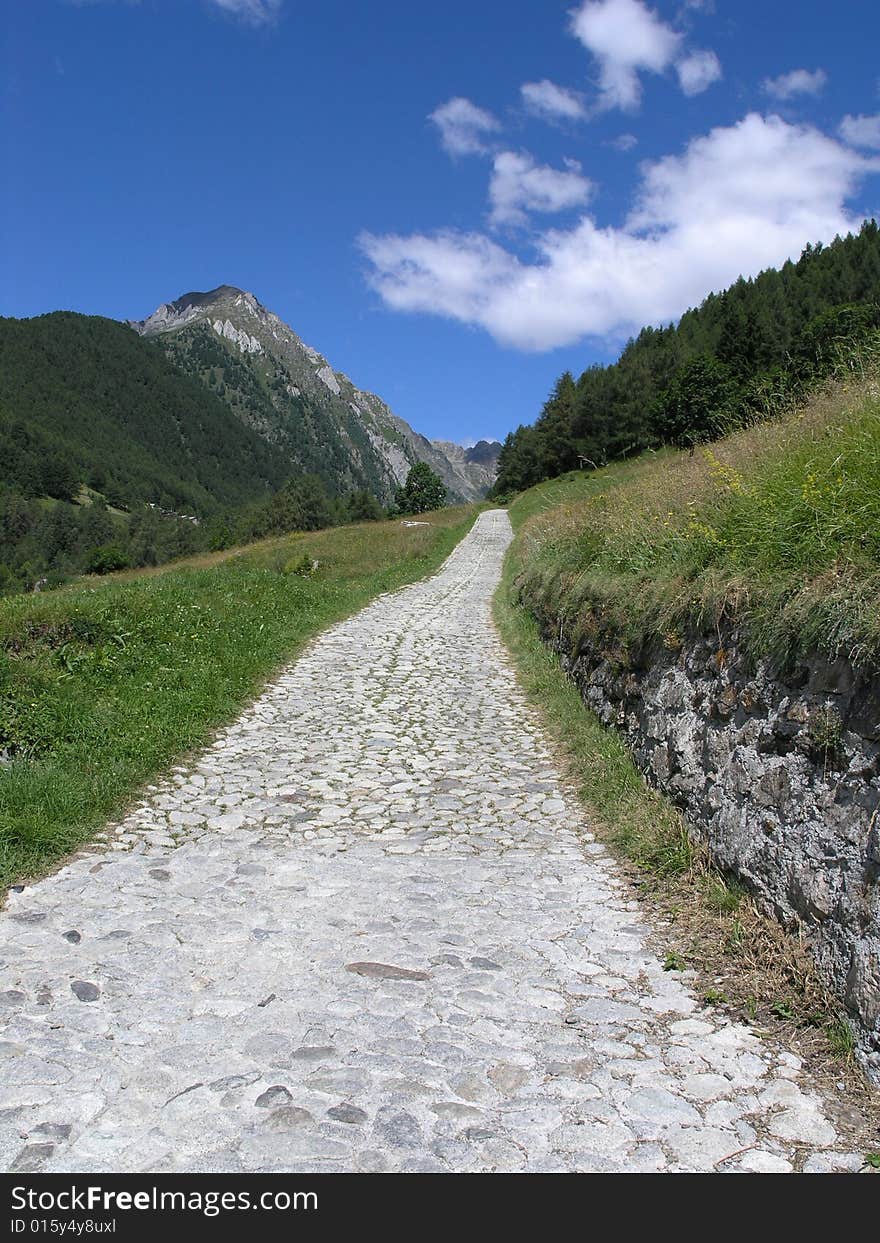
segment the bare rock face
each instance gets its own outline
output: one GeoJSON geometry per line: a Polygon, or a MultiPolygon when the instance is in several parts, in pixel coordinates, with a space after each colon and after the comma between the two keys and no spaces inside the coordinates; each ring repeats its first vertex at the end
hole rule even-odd
{"type": "Polygon", "coordinates": [[[452,465],[456,475],[478,488],[481,494],[485,494],[491,487],[497,475],[498,461],[502,446],[499,442],[482,440],[473,445],[465,446],[446,441],[432,441],[433,447],[445,455],[452,465]]]}
{"type": "Polygon", "coordinates": [[[140,334],[158,338],[174,361],[210,386],[215,382],[197,360],[204,355],[204,334],[219,342],[250,370],[235,385],[216,390],[236,414],[291,458],[292,472],[314,461],[316,446],[321,456],[332,455],[340,490],[365,487],[387,502],[415,462],[424,461],[444,480],[451,500],[476,500],[485,495],[494,479],[498,447],[485,441],[470,449],[444,442],[430,442],[394,413],[380,397],[358,389],[346,375],[334,369],[324,356],[301,340],[278,316],[264,307],[253,294],[228,284],[207,292],[192,292],[161,306],[144,320],[129,323],[140,334]]]}
{"type": "Polygon", "coordinates": [[[743,881],[768,912],[805,934],[821,973],[853,1019],[868,1072],[880,1080],[880,684],[876,670],[858,670],[844,660],[830,661],[817,653],[783,674],[763,662],[753,668],[736,631],[711,638],[691,637],[675,652],[658,643],[625,652],[607,637],[574,648],[557,622],[543,622],[588,707],[623,733],[641,770],[683,809],[694,832],[706,841],[717,864],[743,881]]]}

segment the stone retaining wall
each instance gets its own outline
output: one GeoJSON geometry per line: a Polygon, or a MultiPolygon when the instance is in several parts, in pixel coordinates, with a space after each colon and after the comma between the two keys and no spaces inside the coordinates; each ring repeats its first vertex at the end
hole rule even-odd
{"type": "Polygon", "coordinates": [[[880,691],[878,672],[858,672],[845,661],[830,662],[817,655],[783,677],[766,665],[750,665],[736,630],[711,637],[692,636],[674,650],[657,641],[638,651],[624,650],[610,635],[575,646],[559,624],[545,622],[545,632],[591,709],[624,734],[640,768],[683,809],[694,832],[706,841],[718,865],[744,882],[767,910],[804,933],[824,978],[851,1014],[869,1074],[880,1079],[880,691]]]}

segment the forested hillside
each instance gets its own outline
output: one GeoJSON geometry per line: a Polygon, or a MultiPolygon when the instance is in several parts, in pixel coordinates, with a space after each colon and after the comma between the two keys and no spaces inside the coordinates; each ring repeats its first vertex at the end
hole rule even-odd
{"type": "Polygon", "coordinates": [[[808,245],[799,260],[739,281],[723,292],[710,294],[698,308],[687,311],[676,326],[644,328],[612,366],[590,366],[576,381],[569,371],[562,375],[534,425],[520,427],[505,439],[493,494],[502,497],[579,466],[596,467],[661,444],[687,445],[713,439],[742,425],[784,410],[830,367],[840,340],[857,350],[859,339],[880,321],[880,228],[872,219],[865,222],[858,234],[836,239],[828,247],[808,245]]]}
{"type": "Polygon", "coordinates": [[[382,494],[387,482],[371,461],[369,435],[351,412],[345,407],[345,427],[339,430],[310,395],[300,391],[285,364],[243,353],[234,344],[217,335],[208,322],[198,320],[181,329],[151,338],[176,366],[221,399],[243,423],[273,445],[287,461],[289,472],[318,475],[331,495],[340,495],[353,488],[365,489],[374,495],[382,494]]]}
{"type": "Polygon", "coordinates": [[[138,502],[153,502],[164,508],[204,516],[251,501],[283,483],[291,471],[270,446],[233,416],[224,403],[177,370],[156,346],[117,321],[59,311],[29,320],[0,319],[0,481],[28,496],[48,495],[71,500],[83,482],[103,494],[111,504],[128,507],[138,502]]]}
{"type": "Polygon", "coordinates": [[[200,322],[176,337],[171,348],[112,320],[69,313],[55,313],[31,320],[0,319],[0,594],[59,584],[74,575],[158,564],[187,554],[226,547],[267,535],[381,518],[385,512],[370,486],[345,489],[351,466],[350,447],[306,396],[289,403],[288,419],[281,430],[260,372],[245,365],[200,322]]]}

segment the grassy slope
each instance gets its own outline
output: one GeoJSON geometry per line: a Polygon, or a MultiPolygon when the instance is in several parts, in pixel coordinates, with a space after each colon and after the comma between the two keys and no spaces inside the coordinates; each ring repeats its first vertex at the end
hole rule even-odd
{"type": "Polygon", "coordinates": [[[833,387],[789,419],[756,426],[695,452],[651,454],[588,476],[563,477],[522,495],[510,507],[514,520],[524,525],[521,590],[530,607],[566,617],[577,633],[601,626],[635,642],[658,633],[677,640],[685,628],[714,629],[724,618],[743,620],[752,650],[783,663],[813,648],[860,663],[876,663],[880,646],[880,389],[875,378],[833,387]]]}
{"type": "Polygon", "coordinates": [[[433,572],[471,526],[477,508],[465,505],[429,515],[431,526],[404,527],[398,522],[365,524],[264,542],[235,556],[200,557],[152,572],[91,580],[48,594],[12,597],[0,601],[0,748],[15,747],[15,763],[0,764],[0,883],[46,870],[122,808],[138,787],[188,750],[205,742],[216,727],[234,717],[263,681],[320,629],[360,608],[377,594],[433,572]],[[320,564],[309,578],[291,571],[307,555],[320,564]]]}
{"type": "MultiPolygon", "coordinates": [[[[790,423],[754,428],[712,448],[712,457],[665,451],[589,474],[571,473],[519,494],[508,509],[516,534],[495,603],[496,621],[514,657],[523,689],[542,715],[568,777],[588,809],[598,837],[613,848],[641,893],[667,923],[667,967],[693,969],[704,998],[796,1045],[819,1075],[840,1075],[842,1057],[855,1100],[864,1091],[852,1055],[852,1035],[834,1000],[827,995],[802,947],[756,909],[745,893],[714,869],[705,851],[690,839],[682,815],[638,772],[620,735],[599,723],[540,636],[530,608],[549,605],[579,619],[596,607],[636,639],[658,625],[686,624],[726,597],[754,610],[756,642],[779,640],[766,610],[779,592],[807,613],[810,643],[839,644],[842,615],[851,635],[860,628],[856,656],[876,650],[872,616],[862,610],[862,601],[876,598],[877,566],[865,552],[870,544],[857,524],[874,511],[880,405],[871,384],[828,393],[790,423]],[[708,521],[725,532],[728,580],[722,559],[704,564],[688,547],[690,523],[708,521]],[[846,492],[860,517],[841,521],[839,497],[846,492]],[[763,526],[753,520],[776,503],[776,523],[763,526]],[[732,516],[750,510],[754,519],[739,532],[732,516]],[[821,593],[832,564],[831,607],[821,593]],[[739,471],[740,488],[730,488],[729,468],[739,471]],[[828,504],[816,504],[813,482],[828,504]],[[852,595],[836,586],[840,574],[852,595]]],[[[784,620],[789,642],[808,641],[794,629],[798,614],[792,609],[784,620]]]]}

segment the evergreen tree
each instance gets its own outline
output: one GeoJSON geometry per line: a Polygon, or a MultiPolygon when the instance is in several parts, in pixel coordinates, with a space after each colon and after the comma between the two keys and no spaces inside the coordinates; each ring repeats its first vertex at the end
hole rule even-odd
{"type": "Polygon", "coordinates": [[[680,446],[691,445],[716,438],[730,429],[735,418],[734,409],[737,391],[729,369],[723,362],[708,355],[700,355],[686,363],[676,374],[668,388],[658,395],[653,408],[653,421],[658,440],[680,446]]]}
{"type": "Polygon", "coordinates": [[[446,502],[446,488],[441,478],[425,462],[417,462],[410,468],[404,487],[398,488],[395,499],[395,508],[399,514],[415,514],[440,509],[446,502]]]}
{"type": "Polygon", "coordinates": [[[265,525],[262,533],[315,530],[333,525],[334,516],[329,497],[321,479],[314,475],[306,475],[289,481],[276,495],[268,505],[265,515],[265,525]]]}
{"type": "Polygon", "coordinates": [[[385,515],[380,503],[372,493],[362,489],[350,493],[342,500],[341,511],[344,521],[349,522],[376,521],[381,519],[385,515]]]}

